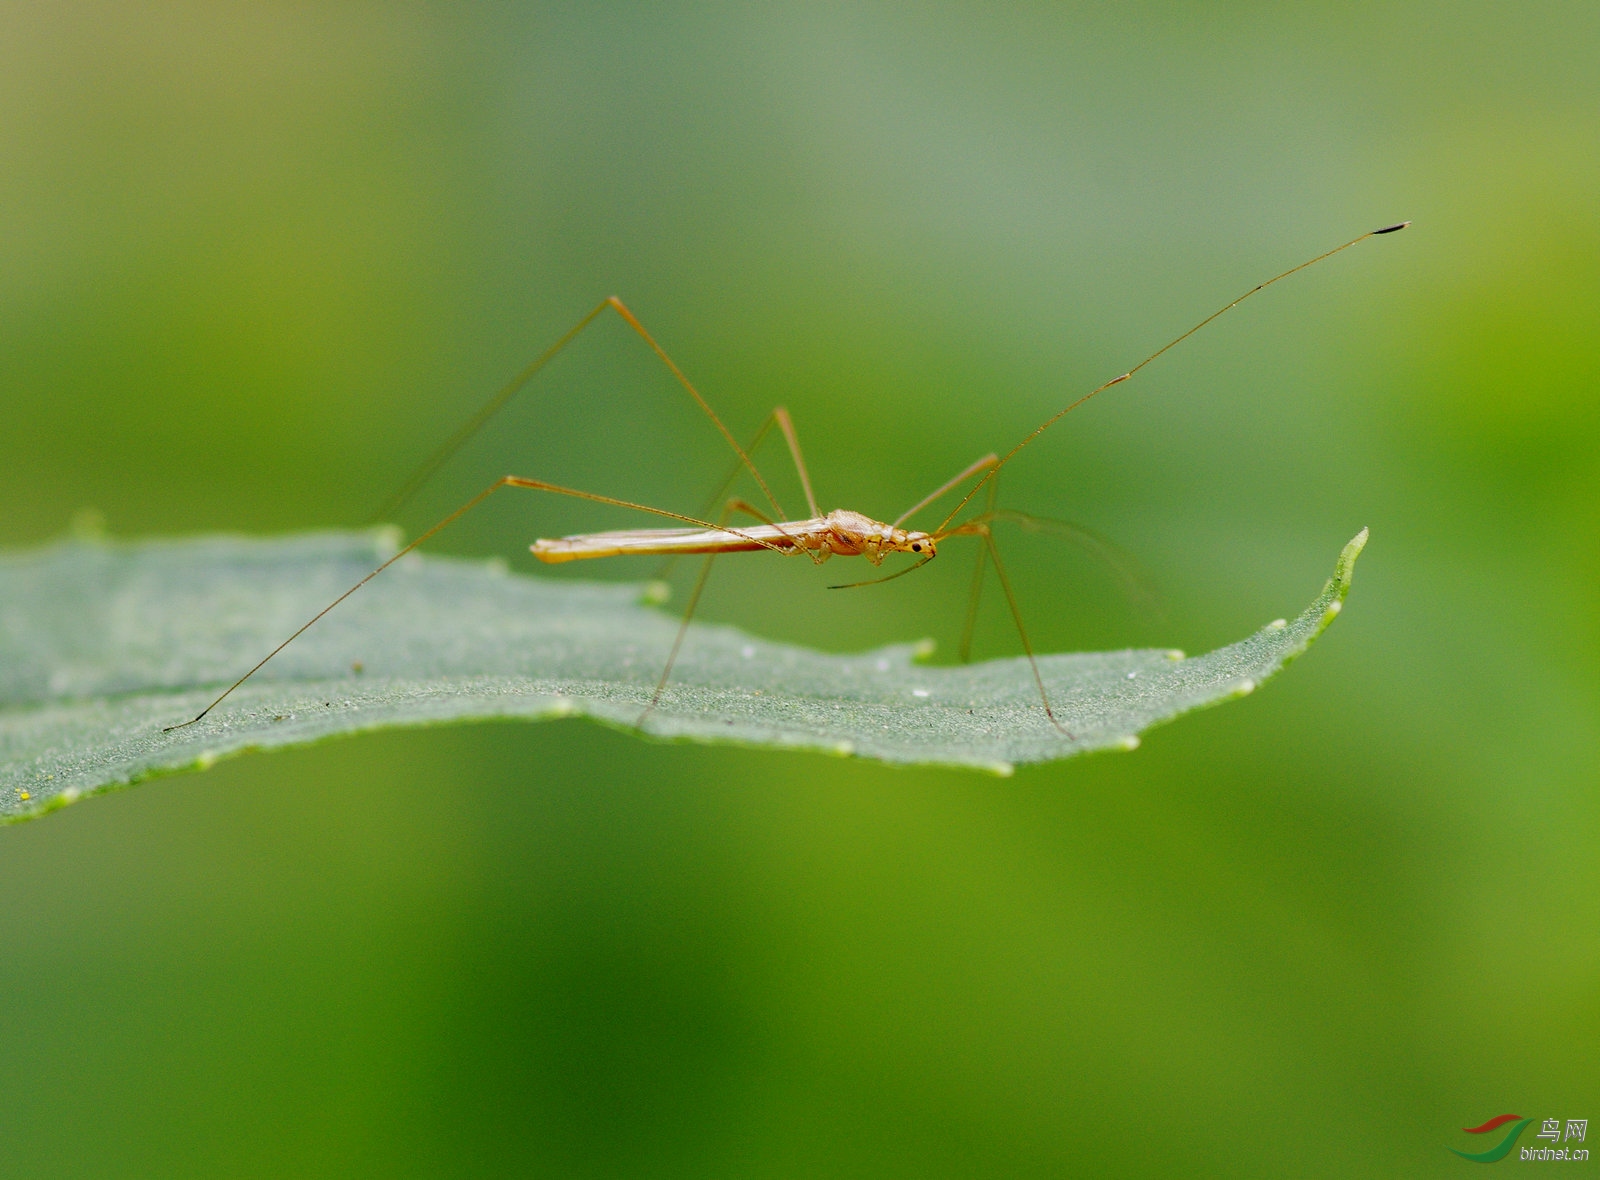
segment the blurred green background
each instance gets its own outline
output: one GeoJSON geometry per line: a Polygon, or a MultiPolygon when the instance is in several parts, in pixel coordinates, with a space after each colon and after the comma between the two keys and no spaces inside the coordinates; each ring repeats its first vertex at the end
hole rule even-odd
{"type": "MultiPolygon", "coordinates": [[[[1600,11],[1592,4],[671,5],[269,4],[10,4],[0,17],[0,543],[42,544],[92,506],[118,537],[355,526],[484,397],[607,293],[625,297],[742,435],[778,402],[793,409],[824,501],[887,516],[1262,278],[1370,227],[1417,221],[1280,286],[1055,428],[1006,472],[1006,503],[1093,526],[1141,560],[1165,597],[1165,618],[1132,608],[1104,569],[1037,536],[1005,539],[1039,647],[1216,646],[1307,603],[1359,527],[1373,529],[1347,611],[1313,654],[1258,696],[1148,734],[1143,749],[988,778],[772,752],[660,745],[579,722],[387,733],[171,777],[0,832],[0,1172],[7,1176],[1439,1176],[1471,1174],[1460,1129],[1498,1114],[1600,1116],[1600,401],[1600,11]]],[[[409,529],[507,469],[691,511],[726,467],[721,442],[619,322],[601,321],[403,517],[409,529]]],[[[868,593],[829,595],[810,566],[745,558],[719,567],[704,615],[836,651],[960,632],[965,557],[868,593]]],[[[506,496],[435,545],[527,565],[532,537],[629,522],[600,507],[506,496]]],[[[1015,652],[999,602],[988,602],[979,654],[1015,652]]],[[[642,578],[625,563],[582,576],[642,578]]]]}

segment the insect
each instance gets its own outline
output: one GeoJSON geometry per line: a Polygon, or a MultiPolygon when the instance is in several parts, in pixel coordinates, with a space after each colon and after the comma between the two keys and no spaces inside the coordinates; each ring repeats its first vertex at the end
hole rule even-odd
{"type": "Polygon", "coordinates": [[[748,446],[742,446],[687,377],[628,308],[615,296],[601,302],[489,400],[415,472],[379,513],[384,516],[405,503],[468,440],[568,344],[608,309],[616,313],[644,340],[734,450],[738,462],[711,502],[718,501],[741,471],[749,472],[772,510],[770,514],[741,498],[726,499],[715,521],[513,474],[501,477],[411,541],[296,630],[190,720],[165,728],[166,733],[197,723],[305,631],[375,577],[502,489],[517,488],[583,499],[674,520],[677,526],[610,531],[536,540],[530,548],[536,558],[550,564],[623,555],[705,556],[672,647],[640,722],[657,706],[717,555],[762,550],[785,556],[806,556],[818,566],[834,557],[863,557],[876,567],[892,554],[908,554],[913,563],[885,576],[829,587],[843,589],[882,583],[915,571],[936,557],[940,543],[951,538],[977,537],[981,542],[961,654],[966,658],[986,562],[992,563],[1033,675],[1045,716],[1058,731],[1074,741],[1052,706],[1013,591],[993,538],[992,524],[1000,520],[1043,523],[1022,513],[995,510],[996,475],[1022,450],[1058,420],[1108,388],[1120,384],[1257,292],[1367,239],[1404,230],[1410,221],[1371,230],[1254,286],[1119,375],[1095,387],[1057,411],[1003,455],[985,454],[888,523],[851,510],[822,511],[816,499],[792,419],[783,407],[773,409],[748,446]],[[781,432],[796,468],[811,515],[789,520],[751,456],[775,425],[781,432]],[[904,529],[911,516],[970,483],[956,504],[931,531],[904,529]],[[985,509],[957,524],[961,512],[986,489],[985,509]],[[729,523],[735,515],[755,520],[755,524],[729,523]]]}

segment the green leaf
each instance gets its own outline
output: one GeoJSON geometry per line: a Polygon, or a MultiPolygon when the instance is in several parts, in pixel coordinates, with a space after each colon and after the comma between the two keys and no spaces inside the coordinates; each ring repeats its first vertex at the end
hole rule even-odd
{"type": "Polygon", "coordinates": [[[1158,649],[1042,656],[1038,664],[1067,737],[1048,723],[1025,658],[949,667],[916,663],[925,648],[905,643],[858,655],[834,655],[762,640],[725,626],[696,623],[687,635],[669,687],[656,708],[640,720],[678,626],[635,585],[550,581],[508,573],[502,563],[410,555],[316,625],[199,724],[167,734],[162,730],[194,715],[253,662],[392,551],[393,538],[382,533],[306,535],[267,540],[226,537],[121,543],[74,540],[0,558],[0,817],[28,816],[91,792],[168,771],[204,767],[223,756],[379,728],[489,718],[587,716],[652,735],[850,754],[897,763],[939,763],[1009,773],[1013,765],[1136,746],[1139,731],[1187,711],[1248,693],[1307,647],[1339,611],[1365,531],[1343,549],[1333,578],[1304,613],[1202,657],[1158,649]]]}

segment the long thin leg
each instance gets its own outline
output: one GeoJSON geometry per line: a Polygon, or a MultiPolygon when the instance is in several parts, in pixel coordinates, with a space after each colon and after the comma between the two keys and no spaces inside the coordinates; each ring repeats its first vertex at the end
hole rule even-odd
{"type": "Polygon", "coordinates": [[[1076,741],[1074,735],[1055,717],[1032,646],[1025,629],[1018,604],[989,528],[985,524],[980,531],[1008,603],[1039,692],[1046,716],[1054,727],[1070,740],[1076,741]]]}
{"type": "MultiPolygon", "coordinates": [[[[989,470],[999,465],[1001,459],[996,455],[991,453],[976,461],[903,513],[892,524],[897,527],[917,512],[938,499],[968,479],[982,471],[989,470]]],[[[940,532],[949,522],[947,518],[945,525],[941,525],[940,532]]]]}
{"type": "Polygon", "coordinates": [[[655,708],[664,690],[706,583],[716,554],[708,554],[703,561],[687,603],[683,617],[676,634],[666,662],[648,703],[635,722],[635,728],[641,728],[649,715],[655,708]]]}
{"type": "MultiPolygon", "coordinates": [[[[785,437],[813,517],[822,516],[816,501],[792,420],[786,408],[779,406],[770,411],[746,448],[746,453],[752,457],[773,426],[777,425],[785,437]]],[[[741,470],[745,470],[745,462],[741,460],[735,463],[714,492],[706,501],[703,513],[708,514],[723,498],[741,470]]],[[[779,516],[783,515],[780,507],[779,516]]]]}
{"type": "Polygon", "coordinates": [[[550,492],[644,512],[704,528],[726,532],[780,553],[788,553],[786,549],[729,527],[724,523],[712,523],[682,514],[601,495],[563,487],[543,481],[508,475],[499,479],[424,532],[326,606],[276,647],[193,718],[186,722],[165,728],[162,732],[170,732],[198,722],[274,657],[318,621],[376,576],[487,499],[500,488],[511,487],[550,492]]]}
{"type": "Polygon", "coordinates": [[[606,302],[641,336],[720,431],[759,485],[768,502],[780,518],[786,515],[778,504],[766,481],[726,426],[681,370],[632,313],[618,298],[612,296],[606,302]]]}
{"type": "MultiPolygon", "coordinates": [[[[780,406],[772,409],[746,447],[746,452],[752,458],[774,425],[778,425],[785,436],[808,502],[814,518],[822,515],[817,505],[794,428],[786,408],[780,406]]],[[[700,514],[708,516],[726,494],[741,471],[745,469],[743,461],[736,461],[713,493],[705,502],[700,514]]],[[[668,557],[657,571],[656,580],[664,580],[676,564],[677,557],[668,557]]],[[[763,522],[772,525],[773,521],[764,516],[758,516],[763,522]]]]}
{"type": "MultiPolygon", "coordinates": [[[[716,554],[707,554],[701,566],[667,659],[648,704],[635,723],[635,728],[640,728],[650,713],[656,706],[666,686],[709,576],[716,554]]],[[[746,513],[766,522],[764,516],[743,500],[733,499],[726,503],[719,517],[718,526],[725,526],[729,515],[736,511],[746,513]]]]}
{"type": "Polygon", "coordinates": [[[549,362],[611,305],[609,298],[597,305],[543,353],[517,374],[485,403],[426,459],[372,517],[373,522],[390,520],[463,445],[497,413],[549,362]]]}
{"type": "Polygon", "coordinates": [[[1164,613],[1161,597],[1148,573],[1134,557],[1117,544],[1093,530],[1071,522],[1012,510],[995,510],[991,496],[986,510],[968,522],[1002,522],[1013,523],[1029,531],[1047,533],[1068,540],[1104,563],[1116,576],[1129,600],[1159,616],[1164,613]]]}
{"type": "MultiPolygon", "coordinates": [[[[988,552],[988,545],[978,548],[968,607],[959,650],[959,657],[962,663],[969,662],[979,607],[988,552]]],[[[992,515],[997,493],[998,479],[990,480],[987,501],[987,508],[992,515]]]]}
{"type": "Polygon", "coordinates": [[[779,516],[785,515],[774,499],[767,483],[750,458],[708,403],[634,315],[617,297],[611,296],[601,302],[534,361],[519,373],[492,397],[427,459],[383,506],[373,519],[387,519],[408,501],[473,435],[497,413],[552,359],[608,308],[614,311],[649,345],[724,437],[737,455],[742,467],[748,469],[779,516]]]}
{"type": "Polygon", "coordinates": [[[728,513],[738,512],[748,515],[764,524],[776,527],[776,523],[764,513],[746,501],[740,498],[732,498],[726,502],[724,514],[719,517],[719,527],[725,525],[728,513]]]}
{"type": "Polygon", "coordinates": [[[822,513],[815,497],[796,432],[789,414],[785,406],[774,407],[772,414],[784,436],[799,475],[809,508],[813,517],[821,517],[822,513]]]}
{"type": "MultiPolygon", "coordinates": [[[[708,517],[721,501],[741,471],[745,469],[742,460],[736,460],[731,468],[712,495],[705,500],[699,514],[708,517]]],[[[775,423],[775,416],[770,412],[746,446],[746,451],[752,458],[775,423]]],[[[664,582],[670,575],[681,555],[674,555],[666,558],[655,572],[654,580],[664,582]]],[[[773,523],[770,519],[762,518],[764,523],[773,523]]]]}
{"type": "MultiPolygon", "coordinates": [[[[709,517],[712,512],[723,500],[734,481],[745,468],[742,461],[735,460],[730,469],[712,494],[704,501],[701,514],[709,517]]],[[[746,452],[753,457],[775,424],[774,414],[769,413],[746,447],[746,452]]]]}

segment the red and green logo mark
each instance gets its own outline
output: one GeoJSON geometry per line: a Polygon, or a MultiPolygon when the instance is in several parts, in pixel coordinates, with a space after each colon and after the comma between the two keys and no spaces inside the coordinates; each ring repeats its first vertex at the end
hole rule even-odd
{"type": "Polygon", "coordinates": [[[1471,1153],[1451,1148],[1454,1153],[1470,1161],[1486,1163],[1497,1162],[1510,1153],[1520,1135],[1534,1119],[1514,1114],[1502,1114],[1476,1127],[1462,1129],[1465,1133],[1477,1135],[1489,1133],[1508,1123],[1515,1124],[1494,1147],[1481,1152],[1471,1153]]]}
{"type": "MultiPolygon", "coordinates": [[[[1588,1119],[1562,1118],[1543,1118],[1539,1131],[1535,1135],[1535,1146],[1522,1146],[1518,1157],[1523,1160],[1587,1161],[1590,1157],[1589,1148],[1581,1146],[1586,1140],[1588,1119]],[[1537,1140],[1549,1140],[1549,1146],[1537,1146],[1537,1140]]],[[[1509,1123],[1513,1124],[1495,1146],[1481,1152],[1471,1153],[1451,1148],[1454,1153],[1468,1161],[1494,1163],[1508,1155],[1525,1129],[1536,1120],[1515,1114],[1502,1114],[1476,1127],[1464,1129],[1464,1133],[1478,1135],[1490,1133],[1509,1123]]]]}

